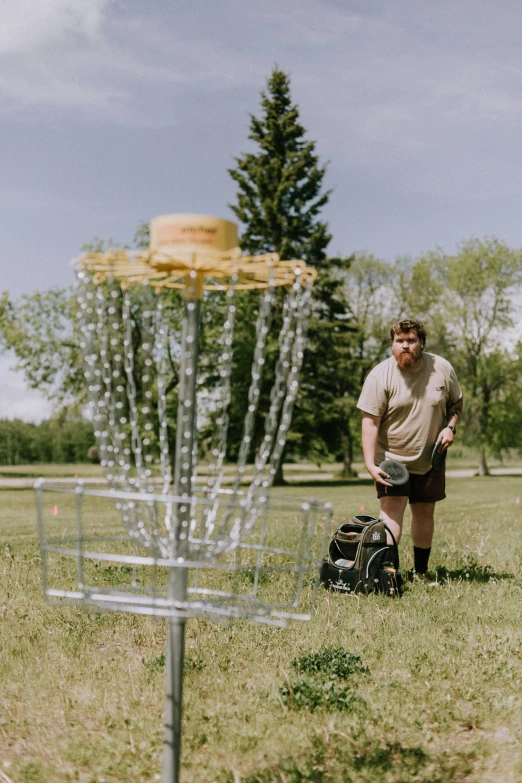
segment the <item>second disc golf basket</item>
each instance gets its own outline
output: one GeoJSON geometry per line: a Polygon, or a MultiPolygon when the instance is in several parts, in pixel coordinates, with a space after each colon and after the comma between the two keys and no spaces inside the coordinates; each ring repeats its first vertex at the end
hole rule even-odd
{"type": "Polygon", "coordinates": [[[152,220],[150,249],[133,252],[118,250],[86,254],[72,263],[77,275],[79,328],[91,414],[101,464],[109,486],[90,488],[79,481],[76,486],[59,486],[39,480],[36,486],[46,596],[52,600],[168,618],[163,783],[179,781],[184,630],[187,617],[206,617],[223,621],[240,618],[282,626],[292,619],[310,619],[318,586],[320,567],[331,529],[330,505],[273,495],[270,490],[286,444],[302,361],[315,271],[299,260],[281,261],[276,253],[245,257],[237,246],[237,230],[233,223],[200,215],[169,215],[152,220]],[[226,463],[236,332],[251,329],[254,348],[245,391],[246,412],[232,474],[226,463]],[[56,521],[45,510],[44,493],[61,493],[60,536],[56,535],[56,521]],[[212,422],[213,441],[205,444],[212,461],[198,472],[198,434],[208,431],[212,422]],[[271,379],[269,396],[265,378],[271,379]]]}

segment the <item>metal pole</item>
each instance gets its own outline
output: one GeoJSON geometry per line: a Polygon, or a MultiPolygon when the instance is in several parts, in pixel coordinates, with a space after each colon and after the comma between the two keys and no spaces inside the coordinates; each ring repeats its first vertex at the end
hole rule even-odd
{"type": "MultiPolygon", "coordinates": [[[[202,292],[202,276],[192,271],[186,280],[181,354],[175,461],[174,493],[187,501],[179,503],[175,513],[175,548],[172,555],[179,559],[185,556],[190,517],[190,498],[192,490],[191,482],[193,469],[193,448],[195,443],[197,422],[196,401],[200,319],[202,292]]],[[[179,783],[181,748],[182,698],[185,617],[173,617],[168,619],[164,728],[163,783],[179,783]]],[[[169,596],[176,601],[185,602],[187,595],[187,568],[173,567],[170,573],[169,596]]]]}

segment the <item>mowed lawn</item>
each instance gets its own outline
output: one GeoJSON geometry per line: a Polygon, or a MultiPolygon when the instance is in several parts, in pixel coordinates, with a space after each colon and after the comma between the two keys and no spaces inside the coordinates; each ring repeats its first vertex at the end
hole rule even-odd
{"type": "MultiPolygon", "coordinates": [[[[408,585],[400,601],[378,596],[356,598],[320,592],[315,619],[282,630],[241,621],[226,627],[201,619],[187,623],[182,770],[182,783],[381,783],[442,783],[446,781],[522,781],[522,503],[522,479],[516,476],[448,480],[448,499],[440,505],[431,564],[438,569],[439,588],[408,585]],[[331,659],[342,660],[342,651],[352,654],[353,669],[325,665],[329,650],[338,650],[331,659]],[[300,670],[292,662],[305,655],[300,670]]],[[[5,490],[0,493],[0,781],[10,783],[122,783],[161,780],[165,623],[151,618],[51,606],[43,601],[34,498],[31,491],[5,490]]],[[[364,484],[304,487],[303,495],[333,502],[336,522],[361,511],[377,513],[373,488],[364,484]]],[[[408,519],[401,547],[401,564],[406,569],[412,566],[408,519]]]]}

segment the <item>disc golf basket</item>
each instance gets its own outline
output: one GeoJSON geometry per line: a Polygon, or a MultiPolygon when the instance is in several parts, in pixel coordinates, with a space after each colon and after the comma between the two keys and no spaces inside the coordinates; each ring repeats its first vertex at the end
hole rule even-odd
{"type": "Polygon", "coordinates": [[[108,485],[93,488],[80,481],[74,486],[36,482],[45,593],[50,600],[168,618],[163,782],[176,783],[179,777],[184,630],[187,617],[204,617],[224,621],[240,617],[284,627],[290,620],[310,619],[319,583],[319,571],[331,528],[331,506],[270,493],[287,439],[302,361],[314,273],[303,261],[281,261],[276,253],[245,257],[238,248],[236,228],[232,223],[195,214],[158,217],[151,224],[151,247],[145,251],[110,250],[103,253],[89,253],[71,262],[77,276],[78,317],[90,410],[101,463],[108,485]],[[242,312],[255,313],[255,343],[242,436],[233,475],[225,472],[235,328],[245,328],[238,315],[238,297],[243,297],[242,312]],[[268,409],[260,411],[271,319],[277,307],[278,339],[268,409]],[[207,474],[198,476],[198,432],[212,417],[215,431],[207,474]],[[207,308],[212,316],[211,360],[201,361],[200,346],[207,308]],[[51,492],[60,495],[60,536],[52,517],[51,492]],[[171,447],[168,412],[177,405],[175,446],[171,447]],[[254,456],[255,424],[263,412],[264,424],[254,456]],[[218,381],[204,394],[200,388],[211,372],[218,381]],[[242,290],[257,298],[245,305],[242,290]]]}

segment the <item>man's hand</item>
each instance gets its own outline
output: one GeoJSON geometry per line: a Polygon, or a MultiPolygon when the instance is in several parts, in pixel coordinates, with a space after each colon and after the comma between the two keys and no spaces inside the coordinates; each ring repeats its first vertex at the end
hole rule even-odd
{"type": "Polygon", "coordinates": [[[438,450],[440,452],[444,451],[453,443],[454,439],[454,434],[449,427],[445,427],[439,434],[438,442],[440,443],[438,450]]]}
{"type": "Polygon", "coordinates": [[[393,485],[384,480],[389,477],[387,473],[375,465],[366,466],[368,471],[374,480],[375,481],[386,486],[392,487],[393,485]]]}

